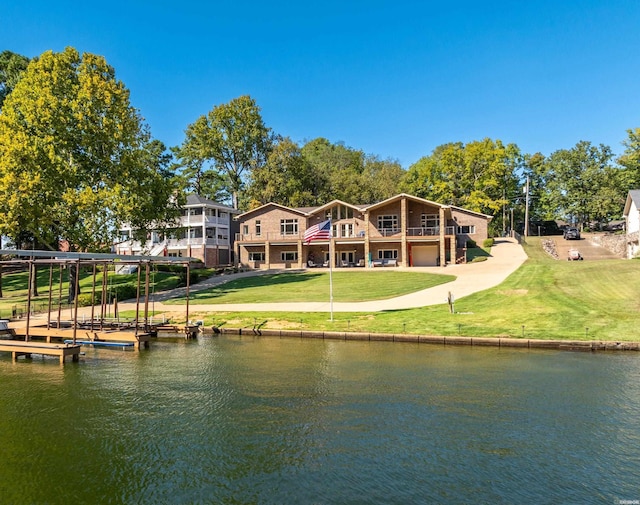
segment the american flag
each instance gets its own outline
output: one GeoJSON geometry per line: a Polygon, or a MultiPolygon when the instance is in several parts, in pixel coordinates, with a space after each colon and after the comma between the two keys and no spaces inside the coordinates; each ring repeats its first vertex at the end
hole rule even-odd
{"type": "Polygon", "coordinates": [[[312,226],[305,231],[304,236],[304,241],[308,243],[314,240],[330,239],[331,235],[331,220],[328,220],[312,226]]]}

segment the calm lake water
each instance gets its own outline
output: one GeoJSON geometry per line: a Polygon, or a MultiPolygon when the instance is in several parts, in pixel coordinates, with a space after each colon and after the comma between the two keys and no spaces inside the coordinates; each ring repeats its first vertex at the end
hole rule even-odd
{"type": "Polygon", "coordinates": [[[386,504],[441,503],[613,504],[621,500],[640,500],[640,356],[634,353],[580,353],[438,346],[402,343],[358,342],[239,337],[203,338],[197,341],[154,342],[151,349],[141,352],[88,349],[80,362],[59,366],[55,357],[12,363],[7,354],[0,357],[0,503],[5,504],[386,504]]]}

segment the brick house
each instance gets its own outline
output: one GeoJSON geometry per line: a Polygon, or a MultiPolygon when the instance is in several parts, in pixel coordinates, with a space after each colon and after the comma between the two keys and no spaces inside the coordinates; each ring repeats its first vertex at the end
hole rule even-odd
{"type": "Polygon", "coordinates": [[[240,228],[235,240],[238,266],[262,269],[275,268],[301,268],[311,266],[329,266],[330,260],[333,267],[373,267],[386,265],[413,266],[444,266],[464,258],[464,248],[469,238],[481,244],[488,235],[488,224],[493,217],[465,209],[441,204],[407,194],[399,194],[383,201],[368,205],[358,205],[336,200],[318,207],[292,208],[270,203],[236,216],[240,228]],[[305,229],[331,218],[332,239],[305,243],[303,239],[305,229]],[[330,257],[329,249],[330,241],[334,255],[330,257]]]}

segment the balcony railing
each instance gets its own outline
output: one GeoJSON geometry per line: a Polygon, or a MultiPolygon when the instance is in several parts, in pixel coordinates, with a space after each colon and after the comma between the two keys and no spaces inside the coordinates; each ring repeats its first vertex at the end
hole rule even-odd
{"type": "Polygon", "coordinates": [[[194,246],[199,246],[203,245],[212,246],[229,246],[229,242],[228,238],[209,238],[198,237],[194,238],[170,239],[167,242],[167,248],[178,247],[185,247],[189,245],[194,246]]]}
{"type": "Polygon", "coordinates": [[[283,234],[278,232],[271,232],[262,234],[248,233],[245,234],[241,233],[236,233],[235,241],[262,241],[269,240],[269,241],[280,240],[278,241],[287,240],[296,241],[303,238],[303,233],[296,232],[283,234]]]}
{"type": "Polygon", "coordinates": [[[381,229],[377,229],[378,233],[382,236],[384,237],[388,237],[402,233],[400,228],[383,228],[381,229]]]}
{"type": "MultiPolygon", "coordinates": [[[[407,236],[439,236],[440,232],[440,227],[418,227],[414,228],[407,228],[407,236]]],[[[455,227],[447,226],[445,229],[445,235],[455,235],[455,227]]]]}
{"type": "Polygon", "coordinates": [[[194,215],[190,216],[181,216],[180,221],[180,225],[184,227],[189,226],[196,226],[200,225],[205,224],[229,225],[229,218],[220,218],[212,216],[194,215]]]}
{"type": "MultiPolygon", "coordinates": [[[[275,241],[296,241],[303,238],[304,233],[299,233],[284,234],[275,232],[261,234],[249,233],[236,233],[235,238],[236,241],[254,242],[275,241]]],[[[440,233],[440,227],[420,227],[418,228],[407,228],[407,236],[415,237],[424,236],[429,236],[438,237],[440,233]]],[[[402,232],[401,228],[385,228],[381,229],[372,229],[371,238],[375,237],[376,232],[383,237],[389,237],[398,235],[402,232]]],[[[365,230],[342,233],[338,230],[338,236],[332,237],[337,239],[352,238],[365,239],[365,230]]],[[[448,225],[445,229],[445,235],[455,235],[455,227],[448,225]]]]}

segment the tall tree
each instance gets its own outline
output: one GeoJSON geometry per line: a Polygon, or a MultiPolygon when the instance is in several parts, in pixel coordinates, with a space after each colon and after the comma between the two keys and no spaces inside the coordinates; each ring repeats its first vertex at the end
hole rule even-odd
{"type": "Polygon", "coordinates": [[[265,164],[261,167],[256,168],[252,173],[250,186],[247,193],[250,200],[249,207],[255,207],[270,202],[292,207],[313,206],[315,199],[313,194],[315,177],[311,165],[302,155],[300,148],[290,138],[283,138],[278,141],[269,155],[265,164]]]}
{"type": "Polygon", "coordinates": [[[373,203],[384,200],[393,196],[399,192],[400,185],[406,174],[406,173],[398,162],[393,160],[382,160],[373,155],[367,155],[364,160],[364,167],[361,175],[360,190],[360,196],[352,201],[363,203],[373,203]]]}
{"type": "Polygon", "coordinates": [[[618,188],[623,174],[611,165],[612,156],[611,149],[606,145],[595,146],[587,141],[580,141],[572,148],[555,151],[546,160],[544,170],[547,184],[545,189],[549,194],[549,200],[556,206],[555,213],[560,217],[580,225],[588,224],[593,220],[604,220],[619,215],[624,196],[618,188]]]}
{"type": "Polygon", "coordinates": [[[342,143],[333,144],[324,138],[317,138],[305,144],[302,148],[302,154],[311,166],[315,176],[313,193],[317,204],[323,204],[334,199],[356,202],[360,200],[360,190],[361,178],[364,168],[364,152],[346,146],[342,143]]]}
{"type": "Polygon", "coordinates": [[[436,147],[430,156],[424,157],[410,167],[402,185],[403,190],[427,199],[467,208],[482,213],[499,216],[492,225],[503,226],[502,217],[518,182],[518,172],[522,169],[523,158],[516,144],[504,145],[498,140],[485,139],[464,144],[459,142],[446,144],[436,147]]]}
{"type": "Polygon", "coordinates": [[[192,158],[189,153],[184,151],[178,147],[174,147],[173,152],[178,158],[175,168],[180,170],[180,177],[183,187],[187,193],[194,193],[211,200],[220,202],[230,200],[230,195],[225,185],[225,181],[222,175],[216,171],[205,169],[204,161],[198,158],[192,158]]]}
{"type": "Polygon", "coordinates": [[[181,153],[180,157],[196,164],[208,165],[204,170],[213,170],[223,177],[225,185],[232,197],[232,206],[237,209],[240,197],[248,178],[253,170],[264,165],[272,145],[272,137],[271,130],[265,126],[256,102],[249,96],[245,95],[232,100],[228,103],[216,106],[206,115],[202,116],[187,127],[185,140],[180,149],[181,153]]]}
{"type": "Polygon", "coordinates": [[[26,69],[30,60],[26,57],[6,50],[0,53],[0,111],[6,98],[14,88],[23,73],[26,69]]]}
{"type": "Polygon", "coordinates": [[[66,48],[62,53],[46,52],[30,64],[5,102],[0,118],[0,232],[17,242],[23,237],[30,236],[39,244],[55,249],[62,238],[72,247],[81,250],[102,250],[110,245],[122,223],[127,222],[138,228],[146,228],[175,216],[176,206],[171,204],[178,186],[166,166],[164,146],[151,140],[148,130],[129,101],[129,92],[103,57],[87,53],[80,55],[74,48],[66,48]]]}
{"type": "Polygon", "coordinates": [[[617,162],[625,169],[627,180],[627,190],[640,188],[640,128],[626,130],[628,137],[623,143],[625,149],[622,155],[618,158],[617,162]]]}

